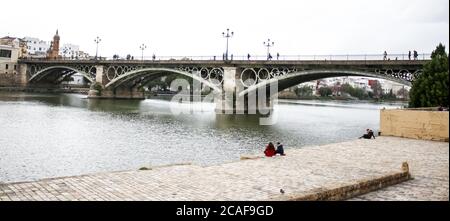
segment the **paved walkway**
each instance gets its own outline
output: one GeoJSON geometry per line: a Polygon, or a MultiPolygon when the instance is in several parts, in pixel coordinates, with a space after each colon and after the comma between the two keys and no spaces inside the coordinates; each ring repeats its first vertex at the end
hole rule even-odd
{"type": "Polygon", "coordinates": [[[416,179],[358,197],[353,200],[449,200],[449,143],[422,141],[388,137],[380,137],[375,140],[358,140],[335,144],[303,148],[298,150],[287,149],[288,156],[281,157],[246,160],[214,166],[204,167],[192,165],[185,165],[155,168],[151,170],[104,173],[71,177],[48,179],[32,182],[0,184],[0,200],[269,200],[280,196],[280,188],[287,194],[298,194],[312,189],[347,184],[360,180],[400,171],[402,162],[408,161],[411,173],[416,179]]]}

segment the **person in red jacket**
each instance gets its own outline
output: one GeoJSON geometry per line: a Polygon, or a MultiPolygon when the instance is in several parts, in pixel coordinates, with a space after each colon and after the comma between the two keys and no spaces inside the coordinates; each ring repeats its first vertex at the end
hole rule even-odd
{"type": "Polygon", "coordinates": [[[272,142],[270,142],[266,147],[265,151],[264,152],[265,156],[267,157],[271,157],[276,155],[276,151],[274,146],[272,142]]]}

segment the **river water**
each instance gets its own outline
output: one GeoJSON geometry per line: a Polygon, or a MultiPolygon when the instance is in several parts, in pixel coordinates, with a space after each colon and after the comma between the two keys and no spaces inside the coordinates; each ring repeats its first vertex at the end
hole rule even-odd
{"type": "Polygon", "coordinates": [[[85,99],[86,95],[70,94],[44,94],[0,92],[0,182],[26,181],[52,177],[76,175],[109,171],[133,170],[142,167],[182,163],[192,163],[200,165],[210,165],[239,160],[241,155],[262,153],[265,143],[281,141],[289,155],[289,149],[356,139],[364,133],[366,128],[372,128],[377,132],[379,128],[379,110],[383,108],[398,108],[405,104],[382,104],[326,101],[281,101],[276,105],[277,123],[270,126],[259,126],[259,116],[247,115],[217,115],[214,110],[214,104],[194,104],[201,111],[190,114],[172,115],[171,109],[186,109],[187,105],[163,100],[149,99],[141,101],[131,100],[93,100],[85,99]]]}

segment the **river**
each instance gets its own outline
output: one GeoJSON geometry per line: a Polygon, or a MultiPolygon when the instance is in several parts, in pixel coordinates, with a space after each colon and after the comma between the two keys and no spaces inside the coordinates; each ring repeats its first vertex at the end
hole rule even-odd
{"type": "Polygon", "coordinates": [[[262,153],[265,143],[280,141],[285,145],[285,150],[289,155],[289,149],[356,139],[364,133],[366,128],[372,128],[377,132],[379,128],[379,110],[383,108],[398,108],[405,104],[398,103],[384,104],[328,101],[281,101],[276,105],[277,123],[269,126],[259,126],[259,117],[251,115],[217,115],[214,110],[214,104],[194,104],[201,111],[190,114],[172,115],[171,108],[186,109],[188,104],[172,103],[159,99],[133,100],[95,100],[85,99],[86,95],[70,94],[40,94],[12,92],[0,92],[0,182],[30,181],[45,178],[76,175],[109,171],[135,170],[144,167],[183,163],[192,163],[200,165],[210,165],[239,160],[241,155],[262,153]]]}

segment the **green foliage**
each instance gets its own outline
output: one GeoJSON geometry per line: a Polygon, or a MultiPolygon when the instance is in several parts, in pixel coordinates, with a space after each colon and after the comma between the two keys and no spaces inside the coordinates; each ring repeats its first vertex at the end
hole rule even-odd
{"type": "Polygon", "coordinates": [[[341,86],[341,92],[347,93],[353,97],[355,97],[359,99],[366,99],[368,98],[368,94],[364,91],[364,89],[359,88],[355,88],[350,85],[351,84],[346,83],[341,86]]]}
{"type": "Polygon", "coordinates": [[[417,108],[418,107],[432,107],[441,106],[448,107],[449,74],[448,61],[448,55],[445,50],[445,46],[439,44],[436,49],[432,53],[432,60],[425,64],[422,74],[413,82],[413,86],[410,92],[410,101],[409,106],[417,108]]]}
{"type": "Polygon", "coordinates": [[[297,96],[303,97],[307,97],[312,96],[313,92],[312,88],[308,86],[301,86],[303,87],[299,87],[295,89],[295,94],[296,92],[297,96]]]}
{"type": "Polygon", "coordinates": [[[157,78],[157,79],[151,81],[147,83],[148,88],[150,89],[155,87],[159,87],[159,89],[163,89],[163,90],[167,88],[168,88],[168,86],[165,81],[164,82],[161,78],[157,78]]]}
{"type": "Polygon", "coordinates": [[[329,87],[321,87],[320,89],[319,87],[319,92],[320,96],[324,97],[328,97],[328,96],[332,95],[332,89],[329,87]]]}
{"type": "Polygon", "coordinates": [[[392,100],[396,99],[396,95],[394,94],[392,89],[388,92],[390,93],[382,94],[381,98],[387,100],[392,100]]]}

